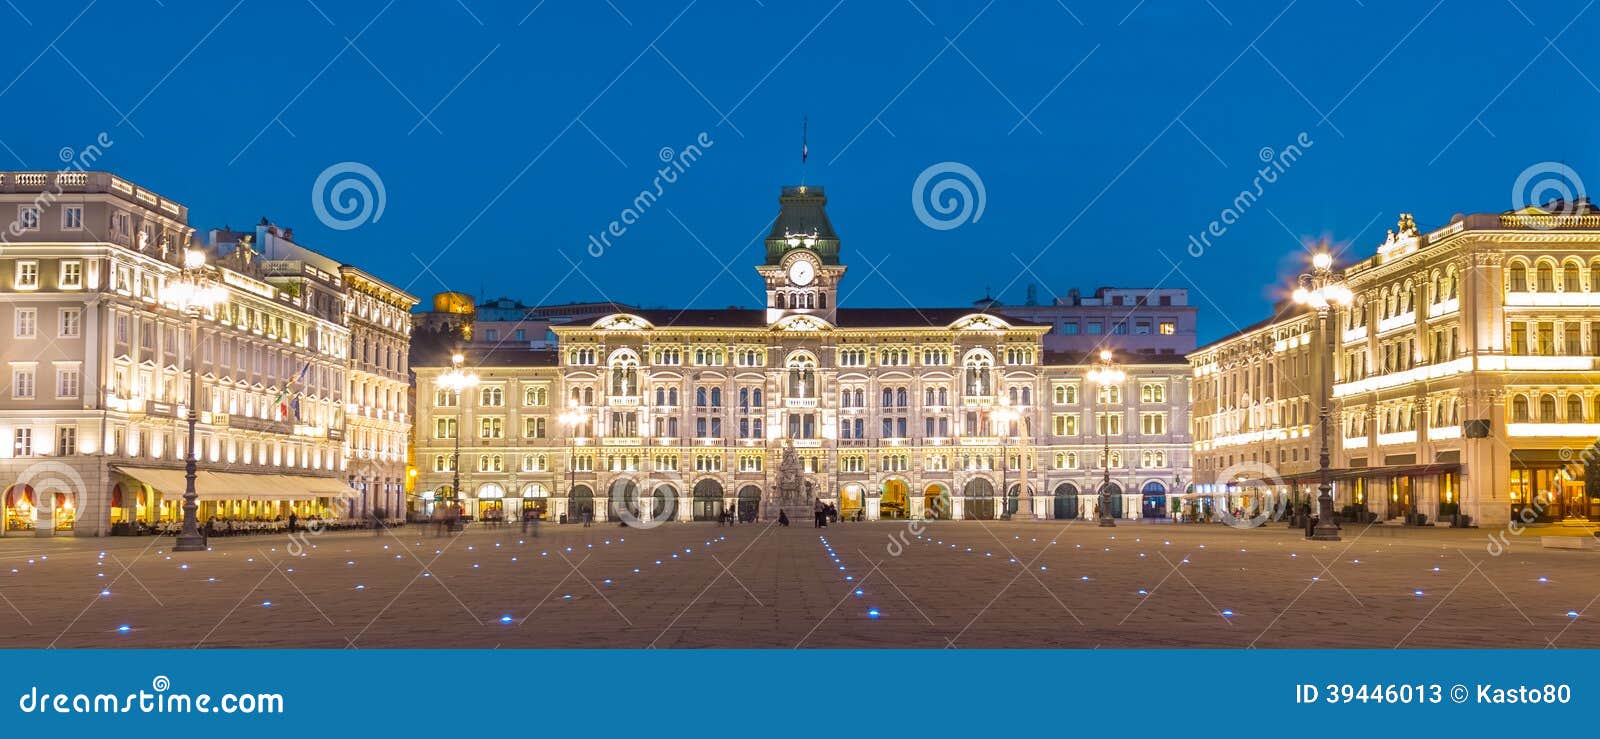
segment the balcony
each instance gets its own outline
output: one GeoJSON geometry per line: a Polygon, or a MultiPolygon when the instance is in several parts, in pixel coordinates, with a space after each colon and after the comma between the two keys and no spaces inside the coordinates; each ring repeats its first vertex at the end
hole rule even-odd
{"type": "Polygon", "coordinates": [[[1436,318],[1454,313],[1459,310],[1459,299],[1455,298],[1451,298],[1442,302],[1431,304],[1428,311],[1429,318],[1436,318]]]}
{"type": "Polygon", "coordinates": [[[1507,292],[1505,298],[1505,305],[1509,307],[1595,307],[1600,306],[1600,292],[1536,292],[1528,291],[1526,292],[1507,292]]]}
{"type": "Polygon", "coordinates": [[[242,430],[287,435],[291,434],[293,430],[293,424],[287,421],[279,421],[239,415],[229,417],[229,427],[242,430]]]}

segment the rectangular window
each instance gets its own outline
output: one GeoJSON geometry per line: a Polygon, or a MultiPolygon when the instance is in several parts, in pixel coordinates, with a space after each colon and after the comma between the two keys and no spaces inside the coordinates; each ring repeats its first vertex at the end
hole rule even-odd
{"type": "Polygon", "coordinates": [[[29,205],[19,206],[16,223],[19,228],[24,231],[29,231],[38,230],[40,225],[40,209],[36,206],[29,205]]]}
{"type": "Polygon", "coordinates": [[[81,336],[81,309],[75,308],[64,308],[59,311],[59,320],[58,333],[60,338],[76,338],[81,336]]]}
{"type": "Polygon", "coordinates": [[[12,385],[12,397],[18,399],[32,399],[35,394],[35,371],[32,367],[26,368],[13,368],[12,385]]]}
{"type": "Polygon", "coordinates": [[[58,287],[65,290],[70,289],[81,289],[83,285],[83,264],[81,260],[62,260],[59,264],[58,287]]]}
{"type": "Polygon", "coordinates": [[[1060,333],[1067,335],[1077,335],[1079,332],[1079,325],[1075,321],[1070,323],[1064,323],[1060,325],[1060,333]]]}
{"type": "Polygon", "coordinates": [[[79,367],[57,367],[56,372],[56,397],[62,399],[75,398],[79,397],[81,390],[81,376],[79,367]]]}
{"type": "Polygon", "coordinates": [[[37,308],[18,308],[15,310],[14,337],[20,339],[31,339],[37,337],[37,308]]]}
{"type": "Polygon", "coordinates": [[[77,429],[73,426],[65,426],[57,428],[56,451],[57,455],[62,456],[69,456],[77,454],[77,429]]]}
{"type": "MultiPolygon", "coordinates": [[[[1175,322],[1168,321],[1164,321],[1159,324],[1159,333],[1162,335],[1174,335],[1176,332],[1175,322]]],[[[1164,300],[1169,298],[1163,298],[1164,300]]]]}
{"type": "Polygon", "coordinates": [[[14,444],[13,448],[17,457],[32,456],[32,428],[17,428],[14,433],[14,444]]]}
{"type": "Polygon", "coordinates": [[[1089,322],[1087,325],[1087,334],[1092,335],[1097,335],[1102,334],[1103,330],[1102,324],[1099,322],[1089,322]]]}
{"type": "Polygon", "coordinates": [[[68,205],[62,207],[61,211],[62,215],[62,228],[65,230],[78,230],[82,228],[83,222],[83,207],[80,205],[68,205]]]}
{"type": "Polygon", "coordinates": [[[442,439],[451,439],[455,438],[457,430],[456,419],[452,418],[437,418],[435,425],[435,438],[442,439]]]}
{"type": "Polygon", "coordinates": [[[16,263],[16,271],[14,277],[14,288],[20,290],[36,290],[39,286],[39,263],[34,260],[21,260],[16,263]]]}

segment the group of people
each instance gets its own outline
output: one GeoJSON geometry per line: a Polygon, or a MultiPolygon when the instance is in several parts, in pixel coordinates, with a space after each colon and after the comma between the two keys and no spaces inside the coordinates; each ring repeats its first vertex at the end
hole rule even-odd
{"type": "Polygon", "coordinates": [[[442,536],[459,529],[459,523],[464,513],[459,503],[452,505],[442,505],[436,506],[432,515],[432,523],[434,524],[436,536],[442,536]]]}
{"type": "Polygon", "coordinates": [[[814,509],[814,526],[818,528],[826,527],[830,521],[837,522],[839,519],[838,509],[831,503],[827,503],[819,498],[815,500],[814,509]]]}

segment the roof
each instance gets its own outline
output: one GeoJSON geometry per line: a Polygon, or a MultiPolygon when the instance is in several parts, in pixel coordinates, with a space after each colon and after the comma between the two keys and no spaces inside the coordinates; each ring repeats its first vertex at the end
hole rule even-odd
{"type": "Polygon", "coordinates": [[[790,233],[814,234],[819,239],[837,240],[837,236],[826,213],[825,207],[827,201],[823,187],[817,186],[783,187],[780,197],[780,212],[774,221],[768,239],[783,239],[790,233]]]}
{"type": "Polygon", "coordinates": [[[1289,301],[1281,301],[1275,307],[1272,315],[1235,331],[1199,347],[1189,354],[1192,355],[1205,352],[1220,345],[1261,329],[1296,318],[1311,311],[1311,308],[1289,301]]]}
{"type": "MultiPolygon", "coordinates": [[[[515,347],[468,348],[463,351],[465,367],[556,367],[559,363],[559,353],[551,349],[531,349],[519,346],[515,347]]],[[[436,358],[431,356],[427,363],[413,362],[413,367],[446,367],[450,365],[450,354],[441,354],[436,358]]]]}
{"type": "MultiPolygon", "coordinates": [[[[836,310],[835,326],[844,329],[873,328],[943,328],[964,317],[976,314],[993,315],[1010,325],[1021,327],[1043,327],[1051,325],[1004,315],[998,312],[964,308],[841,308],[836,310]]],[[[726,308],[728,309],[644,310],[630,312],[661,328],[730,328],[763,329],[769,327],[765,309],[726,308]]]]}
{"type": "MultiPolygon", "coordinates": [[[[1187,365],[1188,361],[1185,355],[1175,354],[1151,354],[1125,351],[1114,354],[1114,361],[1121,366],[1156,365],[1187,365]]],[[[1044,366],[1079,366],[1093,364],[1098,358],[1098,352],[1044,351],[1042,357],[1044,366]]]]}

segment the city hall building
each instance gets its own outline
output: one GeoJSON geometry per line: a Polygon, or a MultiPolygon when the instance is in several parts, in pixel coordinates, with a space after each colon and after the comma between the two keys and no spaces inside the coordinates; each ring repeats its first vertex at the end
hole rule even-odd
{"type": "Polygon", "coordinates": [[[1064,519],[1094,517],[1103,480],[1109,474],[1112,514],[1124,518],[1167,516],[1170,494],[1190,485],[1189,366],[1183,356],[1193,348],[1193,310],[1182,291],[1100,290],[1096,297],[1009,309],[989,299],[965,308],[858,308],[838,304],[848,269],[820,187],[784,187],[759,274],[767,304],[748,309],[617,310],[552,322],[553,349],[516,342],[460,342],[460,368],[477,381],[460,392],[448,380],[458,378],[449,350],[416,356],[416,508],[458,502],[474,518],[515,520],[532,510],[554,521],[589,513],[599,520],[625,515],[661,520],[712,520],[728,509],[748,517],[775,517],[785,459],[799,475],[806,499],[833,503],[844,517],[991,519],[1007,515],[1064,519]],[[1087,377],[1102,348],[1110,348],[1126,380],[1101,387],[1087,377]],[[1068,334],[1077,351],[1050,350],[1052,332],[1068,334]]]}
{"type": "Polygon", "coordinates": [[[1374,253],[1345,267],[1342,275],[1355,298],[1351,308],[1335,310],[1333,378],[1321,378],[1316,359],[1327,344],[1314,313],[1285,307],[1272,317],[1191,353],[1195,386],[1194,433],[1196,468],[1204,493],[1228,497],[1231,483],[1263,479],[1247,462],[1275,466],[1268,488],[1251,494],[1286,497],[1316,492],[1317,408],[1324,383],[1332,379],[1332,470],[1337,508],[1400,522],[1421,513],[1429,523],[1464,514],[1478,525],[1502,524],[1513,517],[1525,521],[1600,520],[1600,471],[1592,449],[1600,435],[1600,387],[1595,381],[1600,345],[1600,210],[1581,200],[1495,213],[1460,215],[1434,231],[1422,233],[1407,214],[1374,253]]]}

